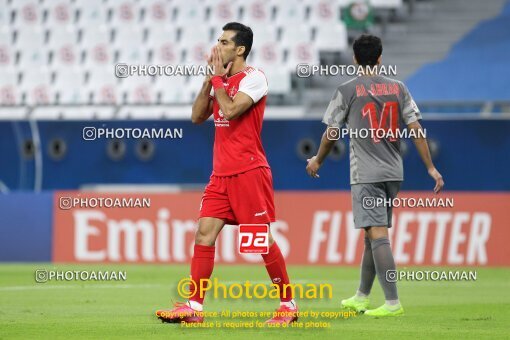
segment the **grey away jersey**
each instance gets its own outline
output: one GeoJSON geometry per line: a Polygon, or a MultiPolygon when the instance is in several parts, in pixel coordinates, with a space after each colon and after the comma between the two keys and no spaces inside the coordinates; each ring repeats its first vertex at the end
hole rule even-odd
{"type": "Polygon", "coordinates": [[[350,134],[350,184],[386,182],[384,181],[403,181],[403,166],[400,151],[400,140],[396,139],[385,139],[373,138],[369,135],[365,138],[360,138],[360,130],[367,129],[391,129],[395,132],[397,128],[405,128],[403,124],[407,125],[422,118],[420,113],[406,86],[402,82],[382,76],[360,76],[340,85],[336,90],[323,118],[323,122],[330,127],[341,128],[346,123],[349,130],[358,131],[358,136],[350,134]]]}

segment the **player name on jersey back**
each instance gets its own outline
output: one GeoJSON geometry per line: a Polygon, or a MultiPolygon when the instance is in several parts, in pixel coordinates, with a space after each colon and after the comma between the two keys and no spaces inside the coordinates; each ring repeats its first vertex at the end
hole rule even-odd
{"type": "Polygon", "coordinates": [[[376,131],[383,130],[391,131],[388,138],[373,138],[367,135],[365,139],[362,134],[351,134],[350,145],[350,172],[351,184],[372,183],[403,180],[403,166],[400,151],[400,140],[395,132],[401,127],[421,119],[421,114],[405,85],[401,82],[387,77],[377,75],[375,76],[360,76],[342,84],[336,90],[329,104],[323,119],[324,123],[331,127],[339,128],[346,124],[349,129],[355,132],[362,130],[376,131]]]}

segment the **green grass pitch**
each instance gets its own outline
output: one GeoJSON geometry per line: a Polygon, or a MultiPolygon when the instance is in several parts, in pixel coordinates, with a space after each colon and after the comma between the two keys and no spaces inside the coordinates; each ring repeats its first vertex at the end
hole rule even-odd
{"type": "MultiPolygon", "coordinates": [[[[378,338],[489,339],[510,338],[510,296],[509,292],[510,272],[509,268],[441,268],[441,270],[477,270],[477,281],[451,282],[411,281],[399,282],[399,295],[407,314],[401,317],[376,319],[361,315],[355,317],[334,319],[301,318],[299,322],[319,321],[328,322],[331,327],[306,329],[300,328],[277,329],[257,328],[231,329],[227,328],[185,329],[178,324],[162,324],[153,314],[157,308],[170,307],[171,299],[179,301],[176,288],[178,280],[188,275],[188,265],[65,265],[43,264],[0,264],[0,339],[22,338],[55,339],[83,338],[162,339],[251,339],[294,338],[343,339],[378,338]],[[106,282],[56,281],[36,284],[34,274],[36,269],[59,270],[122,270],[127,272],[127,280],[106,282]]],[[[339,311],[340,300],[352,295],[357,288],[359,271],[356,267],[312,266],[289,266],[288,270],[292,280],[298,283],[330,283],[333,288],[333,299],[297,299],[300,311],[339,311]]],[[[269,283],[264,265],[236,266],[216,265],[214,275],[220,281],[229,283],[240,282],[269,283]]],[[[279,303],[271,299],[260,300],[238,299],[212,299],[206,299],[206,311],[273,311],[279,303]]],[[[370,301],[376,307],[383,303],[382,291],[376,280],[370,301]]],[[[238,323],[264,320],[264,318],[230,318],[224,317],[213,321],[238,323]]]]}

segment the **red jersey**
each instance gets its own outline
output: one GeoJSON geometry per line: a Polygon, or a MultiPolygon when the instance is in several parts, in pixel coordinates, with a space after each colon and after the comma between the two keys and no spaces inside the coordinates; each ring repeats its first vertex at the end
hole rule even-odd
{"type": "Polygon", "coordinates": [[[233,99],[238,91],[251,97],[254,103],[250,108],[235,119],[229,121],[225,119],[216,98],[213,98],[213,112],[215,128],[215,137],[213,153],[213,176],[229,176],[240,173],[259,167],[269,167],[261,141],[261,133],[268,88],[266,77],[262,71],[248,65],[244,70],[229,77],[224,76],[223,80],[226,93],[233,99]]]}

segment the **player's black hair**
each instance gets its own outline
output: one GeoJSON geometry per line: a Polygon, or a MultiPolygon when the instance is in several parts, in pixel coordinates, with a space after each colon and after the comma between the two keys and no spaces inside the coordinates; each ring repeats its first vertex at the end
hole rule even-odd
{"type": "Polygon", "coordinates": [[[383,48],[382,43],[380,38],[376,36],[368,34],[363,34],[354,41],[353,45],[353,49],[355,57],[359,65],[364,66],[373,66],[377,64],[377,59],[381,56],[383,48]]]}
{"type": "Polygon", "coordinates": [[[236,31],[236,35],[232,38],[236,46],[245,46],[245,51],[243,55],[245,61],[251,50],[253,42],[253,32],[251,28],[240,23],[236,22],[230,22],[223,26],[223,31],[229,30],[236,31]]]}

